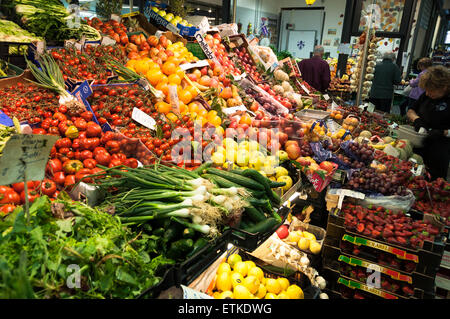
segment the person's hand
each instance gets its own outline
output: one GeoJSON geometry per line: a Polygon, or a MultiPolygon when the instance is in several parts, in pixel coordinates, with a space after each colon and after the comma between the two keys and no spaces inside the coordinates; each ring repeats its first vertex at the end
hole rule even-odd
{"type": "Polygon", "coordinates": [[[425,124],[423,120],[419,117],[415,119],[413,123],[416,133],[417,132],[419,131],[421,127],[425,127],[425,124]]]}

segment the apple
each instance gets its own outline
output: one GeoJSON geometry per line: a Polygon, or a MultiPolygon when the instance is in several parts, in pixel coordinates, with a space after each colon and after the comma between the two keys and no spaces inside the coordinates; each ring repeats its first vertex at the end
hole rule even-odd
{"type": "Polygon", "coordinates": [[[261,120],[264,116],[264,112],[260,110],[256,110],[258,111],[255,111],[255,117],[257,120],[261,120]]]}
{"type": "Polygon", "coordinates": [[[288,135],[285,133],[280,131],[278,132],[277,132],[275,136],[276,136],[276,138],[279,142],[282,146],[283,145],[287,142],[288,139],[288,135]]]}
{"type": "Polygon", "coordinates": [[[293,140],[288,140],[285,144],[284,146],[287,147],[292,144],[297,145],[299,148],[299,145],[297,141],[293,140]]]}
{"type": "Polygon", "coordinates": [[[290,159],[293,160],[297,159],[300,156],[301,152],[300,148],[297,144],[292,143],[285,147],[285,151],[286,151],[290,159]]]}
{"type": "Polygon", "coordinates": [[[297,136],[299,137],[303,137],[305,135],[304,130],[302,127],[300,130],[299,128],[296,132],[297,136]]]}
{"type": "Polygon", "coordinates": [[[284,150],[280,150],[276,152],[276,156],[278,157],[280,161],[285,161],[289,159],[289,157],[287,153],[288,152],[282,151],[284,150]]]}
{"type": "Polygon", "coordinates": [[[238,123],[235,121],[231,121],[231,122],[228,127],[229,128],[236,129],[238,127],[238,123]]]}
{"type": "Polygon", "coordinates": [[[261,126],[267,128],[269,128],[271,124],[270,118],[268,116],[264,116],[261,121],[261,126]]]}
{"type": "Polygon", "coordinates": [[[300,157],[296,160],[300,165],[304,166],[308,166],[311,165],[311,162],[305,158],[304,157],[300,157]]]}
{"type": "Polygon", "coordinates": [[[294,133],[294,129],[291,127],[286,127],[284,130],[285,134],[289,137],[293,137],[295,135],[294,133]]]}
{"type": "Polygon", "coordinates": [[[201,69],[200,71],[202,76],[209,74],[208,73],[208,69],[206,66],[202,68],[201,69]]]}
{"type": "Polygon", "coordinates": [[[329,174],[333,171],[335,166],[334,163],[328,161],[324,161],[319,164],[320,168],[324,170],[329,174]]]}

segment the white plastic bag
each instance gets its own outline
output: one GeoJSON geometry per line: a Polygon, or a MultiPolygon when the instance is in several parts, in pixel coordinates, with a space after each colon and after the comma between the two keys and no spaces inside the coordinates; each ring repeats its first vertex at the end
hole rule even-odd
{"type": "Polygon", "coordinates": [[[409,211],[413,205],[415,201],[415,197],[412,191],[408,189],[408,195],[404,196],[399,196],[395,195],[391,196],[368,196],[366,195],[364,199],[358,200],[358,204],[368,208],[369,205],[380,206],[390,210],[397,211],[409,211]]]}

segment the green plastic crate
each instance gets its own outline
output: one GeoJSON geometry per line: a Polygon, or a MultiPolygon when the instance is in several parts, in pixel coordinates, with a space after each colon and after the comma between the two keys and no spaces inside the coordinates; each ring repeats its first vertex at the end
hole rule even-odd
{"type": "Polygon", "coordinates": [[[196,57],[201,60],[207,59],[207,58],[203,51],[201,47],[198,43],[188,42],[186,45],[187,49],[196,57]]]}

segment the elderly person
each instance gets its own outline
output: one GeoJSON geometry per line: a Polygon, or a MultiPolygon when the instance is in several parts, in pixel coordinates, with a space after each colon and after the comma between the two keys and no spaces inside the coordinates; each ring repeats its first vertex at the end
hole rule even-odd
{"type": "Polygon", "coordinates": [[[401,72],[398,66],[394,62],[395,58],[395,54],[391,52],[384,53],[382,62],[377,64],[375,68],[374,76],[371,89],[369,101],[374,104],[376,109],[380,111],[390,113],[392,102],[394,89],[394,85],[397,85],[401,83],[401,72]]]}
{"type": "Polygon", "coordinates": [[[309,59],[305,59],[299,62],[298,64],[303,80],[304,80],[315,89],[323,93],[327,90],[331,81],[330,74],[330,69],[328,63],[322,58],[324,53],[324,48],[321,46],[316,46],[313,53],[313,57],[309,59]]]}
{"type": "Polygon", "coordinates": [[[441,177],[446,179],[449,165],[450,155],[450,136],[449,132],[450,126],[450,102],[449,98],[450,88],[450,73],[449,69],[443,66],[434,66],[429,68],[421,77],[418,85],[425,91],[408,111],[407,116],[414,126],[416,131],[427,134],[422,148],[413,150],[424,158],[424,163],[433,179],[441,177]]]}

